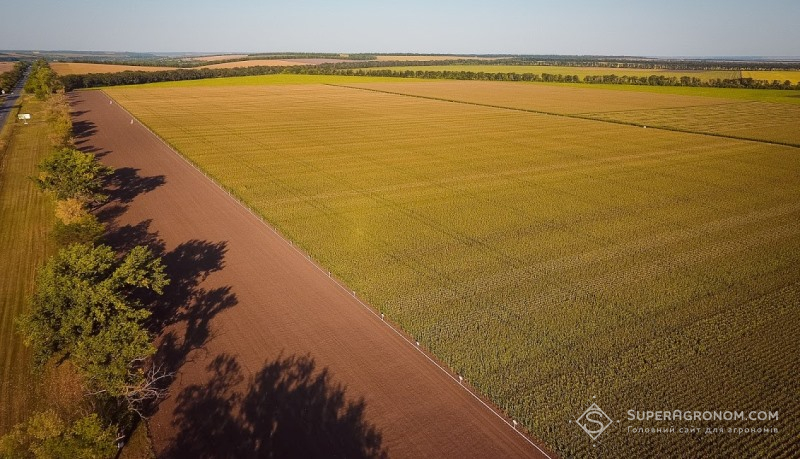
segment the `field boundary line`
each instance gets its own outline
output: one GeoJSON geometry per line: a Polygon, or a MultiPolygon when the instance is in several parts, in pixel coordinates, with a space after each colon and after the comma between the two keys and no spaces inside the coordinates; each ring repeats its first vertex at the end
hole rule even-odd
{"type": "Polygon", "coordinates": [[[593,116],[620,113],[630,113],[639,112],[656,111],[677,110],[693,108],[718,107],[732,105],[746,104],[759,103],[759,101],[742,100],[744,101],[736,101],[697,105],[689,105],[674,107],[665,107],[653,109],[654,108],[642,108],[626,110],[595,111],[593,112],[583,112],[572,114],[579,116],[593,116]]]}
{"type": "Polygon", "coordinates": [[[306,261],[332,281],[334,285],[351,297],[369,313],[382,322],[393,332],[446,375],[457,385],[461,387],[470,395],[528,443],[549,459],[555,459],[510,422],[505,415],[488,403],[464,382],[460,381],[459,376],[438,362],[418,344],[410,339],[405,332],[395,326],[383,315],[360,299],[355,291],[349,288],[329,271],[320,266],[313,258],[289,239],[283,236],[275,227],[270,224],[258,213],[227,188],[193,162],[184,156],[175,148],[105,91],[100,90],[106,98],[134,119],[154,137],[167,147],[176,156],[188,164],[205,177],[214,185],[226,194],[236,204],[240,206],[248,212],[270,231],[277,236],[292,249],[302,256],[306,261]]]}
{"type": "Polygon", "coordinates": [[[714,137],[765,144],[783,146],[794,148],[800,148],[800,144],[788,142],[773,141],[725,134],[655,125],[646,125],[639,123],[599,118],[580,114],[572,114],[552,112],[541,110],[518,108],[499,105],[427,96],[383,90],[372,88],[358,87],[341,84],[329,83],[322,83],[327,86],[336,87],[401,96],[482,107],[500,109],[512,111],[591,121],[641,128],[647,128],[665,131],[714,137]]]}

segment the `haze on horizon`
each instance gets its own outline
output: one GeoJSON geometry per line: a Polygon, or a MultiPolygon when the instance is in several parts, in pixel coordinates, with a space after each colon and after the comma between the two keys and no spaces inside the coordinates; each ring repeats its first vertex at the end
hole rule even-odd
{"type": "Polygon", "coordinates": [[[619,0],[558,2],[514,0],[483,1],[463,0],[386,2],[368,0],[265,2],[254,0],[213,1],[205,0],[147,0],[122,2],[94,0],[57,1],[53,0],[33,0],[4,4],[0,21],[0,49],[156,52],[257,52],[280,51],[315,52],[386,52],[476,54],[544,54],[670,56],[800,56],[800,2],[793,0],[766,0],[757,3],[743,0],[647,2],[619,0]]]}

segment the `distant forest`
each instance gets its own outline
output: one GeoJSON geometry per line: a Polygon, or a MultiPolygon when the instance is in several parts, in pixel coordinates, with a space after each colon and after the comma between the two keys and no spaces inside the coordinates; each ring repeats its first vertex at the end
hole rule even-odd
{"type": "MultiPolygon", "coordinates": [[[[794,84],[789,81],[772,81],[749,78],[721,78],[705,80],[691,76],[671,76],[661,75],[639,76],[617,75],[622,69],[717,70],[735,71],[750,70],[783,70],[798,69],[799,63],[779,63],[718,61],[629,60],[613,62],[614,67],[609,67],[610,61],[595,59],[555,58],[551,60],[519,58],[490,60],[461,59],[430,61],[361,61],[314,65],[280,66],[260,66],[224,69],[189,68],[161,71],[129,71],[114,73],[79,75],[65,75],[60,77],[66,90],[107,86],[140,84],[158,82],[241,76],[281,74],[376,76],[406,78],[505,81],[532,81],[601,84],[617,84],[638,85],[800,90],[800,83],[794,84]],[[557,73],[478,72],[453,70],[440,71],[412,70],[392,70],[384,67],[461,65],[461,64],[500,65],[548,65],[553,66],[598,67],[598,75],[581,76],[557,73]],[[370,67],[383,67],[382,69],[370,69],[370,67]]],[[[265,55],[259,58],[278,58],[274,55],[265,55]]],[[[312,55],[302,55],[307,59],[312,55]]]]}

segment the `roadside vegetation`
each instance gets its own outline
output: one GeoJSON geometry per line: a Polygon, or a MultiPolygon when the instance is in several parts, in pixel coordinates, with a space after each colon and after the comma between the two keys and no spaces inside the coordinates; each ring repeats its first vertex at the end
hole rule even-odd
{"type": "Polygon", "coordinates": [[[20,80],[23,76],[28,64],[21,61],[15,63],[12,69],[6,72],[0,73],[0,89],[6,93],[9,93],[20,80]]]}
{"type": "Polygon", "coordinates": [[[24,88],[26,93],[33,94],[39,100],[44,100],[61,89],[63,89],[63,85],[54,71],[50,67],[45,60],[38,60],[31,65],[30,74],[24,88]]]}
{"type": "MultiPolygon", "coordinates": [[[[29,360],[15,359],[17,367],[29,367],[32,358],[33,375],[40,378],[43,392],[65,392],[81,394],[65,403],[56,403],[57,409],[32,403],[27,415],[0,439],[0,458],[112,457],[146,412],[148,404],[164,396],[164,382],[171,376],[153,365],[151,357],[154,353],[153,338],[145,323],[151,313],[140,298],[158,295],[168,283],[161,260],[145,247],[138,246],[120,254],[99,242],[105,228],[90,211],[107,199],[103,189],[112,170],[99,164],[94,155],[76,150],[72,144],[69,107],[46,63],[36,63],[25,90],[43,101],[38,103],[37,124],[47,126],[38,132],[37,143],[50,143],[42,149],[51,153],[39,156],[38,173],[16,185],[30,193],[31,184],[40,189],[39,201],[50,202],[46,207],[56,220],[55,228],[49,231],[56,243],[55,254],[33,273],[36,263],[30,260],[26,271],[16,275],[28,285],[23,295],[30,295],[26,305],[22,295],[15,295],[13,309],[19,312],[15,322],[27,350],[22,352],[17,341],[7,352],[16,349],[29,360]]],[[[20,189],[7,189],[10,195],[19,195],[20,189]]],[[[3,335],[14,335],[4,325],[3,335]]],[[[51,247],[39,238],[36,243],[51,247]]],[[[4,324],[10,322],[4,311],[4,324]]]]}

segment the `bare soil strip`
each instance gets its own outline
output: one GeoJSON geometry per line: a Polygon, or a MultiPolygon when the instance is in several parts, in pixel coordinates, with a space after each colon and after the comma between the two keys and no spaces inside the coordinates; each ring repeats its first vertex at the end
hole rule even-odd
{"type": "Polygon", "coordinates": [[[547,457],[543,451],[416,346],[412,339],[395,330],[304,255],[196,169],[100,91],[85,91],[73,96],[74,121],[80,148],[98,153],[104,163],[116,168],[118,189],[112,195],[113,201],[100,210],[100,217],[111,224],[110,240],[120,248],[144,242],[161,251],[174,281],[156,307],[160,359],[177,371],[168,399],[162,402],[149,423],[158,456],[191,457],[317,456],[376,457],[547,457]]]}

